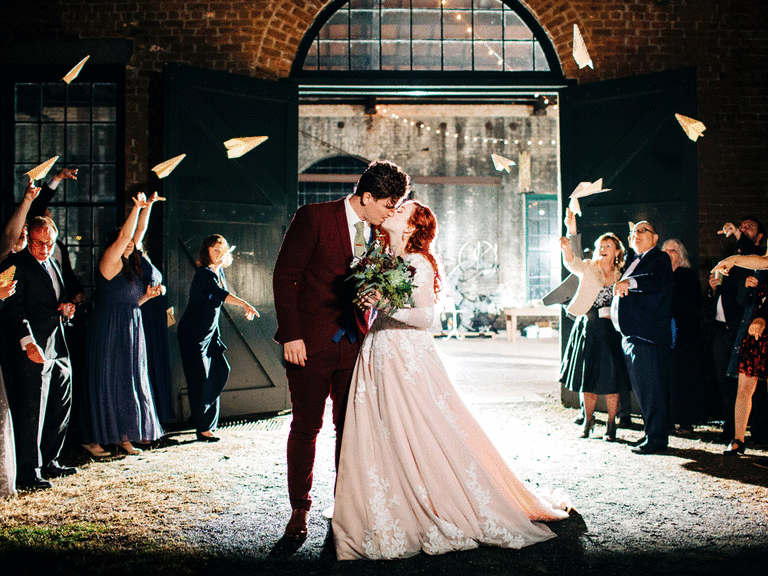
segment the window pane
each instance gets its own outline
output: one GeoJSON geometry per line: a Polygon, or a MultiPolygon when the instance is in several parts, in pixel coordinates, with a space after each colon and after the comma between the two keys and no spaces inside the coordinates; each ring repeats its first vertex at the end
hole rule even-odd
{"type": "Polygon", "coordinates": [[[317,66],[318,48],[318,40],[315,40],[310,47],[304,64],[303,69],[312,70],[316,70],[318,65],[317,66]]]}
{"type": "Polygon", "coordinates": [[[421,42],[414,42],[412,46],[413,50],[413,70],[441,70],[441,53],[442,43],[438,41],[432,41],[428,42],[425,41],[421,42]]]}
{"type": "Polygon", "coordinates": [[[382,12],[381,39],[398,40],[410,40],[410,10],[387,10],[382,12]]]}
{"type": "Polygon", "coordinates": [[[68,250],[71,265],[74,273],[80,282],[85,285],[92,285],[93,281],[92,270],[92,260],[91,255],[94,250],[90,246],[86,247],[70,246],[68,250]]]}
{"type": "Polygon", "coordinates": [[[533,70],[533,60],[532,43],[526,42],[505,42],[505,59],[506,69],[512,71],[533,70]]]}
{"type": "Polygon", "coordinates": [[[39,159],[39,134],[38,125],[22,124],[15,124],[15,149],[14,162],[37,162],[39,159]]]}
{"type": "Polygon", "coordinates": [[[88,245],[92,244],[92,207],[68,207],[66,211],[67,217],[67,229],[65,235],[60,234],[60,238],[68,245],[84,244],[88,245]]]}
{"type": "Polygon", "coordinates": [[[505,39],[508,40],[516,39],[523,40],[532,40],[533,37],[532,33],[528,27],[515,12],[505,12],[505,39]]]}
{"type": "Polygon", "coordinates": [[[90,165],[69,165],[68,167],[77,169],[77,180],[65,180],[60,183],[57,189],[57,195],[53,201],[62,201],[62,199],[68,202],[82,202],[86,203],[90,201],[90,190],[91,186],[90,169],[90,165]]]}
{"type": "Polygon", "coordinates": [[[38,84],[17,84],[15,88],[15,121],[20,122],[29,121],[38,122],[40,118],[40,89],[38,84]]]}
{"type": "Polygon", "coordinates": [[[474,70],[491,70],[498,71],[503,69],[503,61],[501,57],[502,47],[502,42],[483,42],[474,44],[475,52],[474,70]]]}
{"type": "Polygon", "coordinates": [[[116,124],[93,124],[93,153],[92,162],[116,162],[116,124]]]}
{"type": "Polygon", "coordinates": [[[407,9],[410,8],[410,0],[381,0],[381,7],[384,9],[399,8],[403,8],[407,9]]]}
{"type": "Polygon", "coordinates": [[[320,54],[320,64],[319,69],[324,70],[345,70],[349,68],[348,51],[348,43],[345,39],[344,41],[323,41],[319,44],[320,54]]]}
{"type": "Polygon", "coordinates": [[[444,9],[448,9],[459,8],[468,9],[472,8],[472,0],[445,0],[445,3],[443,5],[444,9]]]}
{"type": "Polygon", "coordinates": [[[500,40],[502,37],[502,13],[499,11],[476,11],[474,15],[474,37],[477,39],[493,39],[500,40]]]}
{"type": "Polygon", "coordinates": [[[65,120],[66,84],[62,82],[55,84],[44,84],[41,86],[42,100],[42,122],[62,122],[65,120]]]}
{"type": "Polygon", "coordinates": [[[116,122],[116,107],[117,97],[116,93],[117,87],[113,82],[109,84],[93,84],[93,101],[92,118],[94,122],[116,122]]]}
{"type": "Polygon", "coordinates": [[[382,60],[381,65],[382,69],[393,70],[410,70],[410,42],[396,42],[386,41],[382,43],[382,60]]]}
{"type": "Polygon", "coordinates": [[[439,11],[429,10],[431,11],[413,11],[413,40],[435,40],[440,38],[440,29],[441,21],[439,11]]]}
{"type": "Polygon", "coordinates": [[[537,71],[550,71],[550,67],[543,50],[540,44],[536,43],[534,47],[535,48],[534,61],[534,69],[537,71]]]}
{"type": "Polygon", "coordinates": [[[67,113],[67,122],[89,122],[91,119],[91,84],[76,83],[69,86],[67,113]]]}
{"type": "Polygon", "coordinates": [[[470,30],[471,24],[471,12],[467,11],[444,11],[443,16],[443,36],[445,40],[468,40],[472,38],[472,34],[470,30]]]}
{"type": "Polygon", "coordinates": [[[351,23],[349,37],[351,38],[363,40],[365,39],[372,40],[378,39],[380,26],[379,21],[379,14],[378,10],[375,11],[369,10],[352,11],[350,15],[351,23]]]}
{"type": "Polygon", "coordinates": [[[65,125],[60,123],[53,124],[41,124],[40,128],[41,138],[41,144],[40,159],[44,161],[55,156],[61,156],[65,148],[65,125]]]}
{"type": "Polygon", "coordinates": [[[379,0],[350,0],[349,5],[352,10],[359,9],[369,9],[373,8],[378,9],[379,5],[379,0]]]}
{"type": "Polygon", "coordinates": [[[105,247],[104,245],[109,234],[117,228],[116,209],[113,207],[107,207],[101,206],[99,207],[94,207],[92,216],[93,220],[93,232],[94,244],[97,246],[98,258],[105,247]]]}
{"type": "Polygon", "coordinates": [[[105,202],[114,201],[116,194],[116,180],[115,167],[112,165],[93,165],[92,188],[92,200],[105,202]]]}
{"type": "Polygon", "coordinates": [[[379,68],[379,42],[358,42],[356,41],[351,43],[351,69],[356,70],[370,70],[379,68]]]}
{"type": "Polygon", "coordinates": [[[444,70],[454,70],[471,69],[472,49],[472,42],[444,42],[444,70]]]}
{"type": "Polygon", "coordinates": [[[322,27],[318,36],[322,40],[330,40],[347,38],[349,35],[349,31],[348,27],[349,21],[347,9],[343,8],[341,10],[333,14],[326,24],[322,27]]]}
{"type": "Polygon", "coordinates": [[[65,163],[78,163],[89,162],[91,158],[90,154],[91,150],[91,137],[90,126],[87,124],[66,124],[67,151],[65,158],[65,163]]]}

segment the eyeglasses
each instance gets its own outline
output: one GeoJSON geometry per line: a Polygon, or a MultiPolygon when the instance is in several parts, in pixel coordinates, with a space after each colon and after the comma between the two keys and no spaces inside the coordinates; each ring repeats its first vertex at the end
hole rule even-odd
{"type": "Polygon", "coordinates": [[[650,233],[654,234],[655,233],[652,229],[648,228],[639,228],[633,230],[633,234],[637,234],[650,233]]]}
{"type": "Polygon", "coordinates": [[[50,249],[54,247],[56,243],[55,241],[48,242],[40,241],[42,240],[31,239],[30,244],[40,247],[46,247],[50,249]]]}

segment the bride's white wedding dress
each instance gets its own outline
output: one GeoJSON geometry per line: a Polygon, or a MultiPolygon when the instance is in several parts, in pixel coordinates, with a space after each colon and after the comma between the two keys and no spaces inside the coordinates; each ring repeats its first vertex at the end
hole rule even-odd
{"type": "Polygon", "coordinates": [[[4,383],[0,372],[0,496],[5,496],[15,494],[16,468],[14,438],[10,413],[4,383]]]}
{"type": "Polygon", "coordinates": [[[343,436],[332,525],[338,559],[386,559],[408,557],[419,553],[438,554],[490,545],[517,549],[556,536],[545,526],[536,522],[566,519],[568,502],[534,493],[511,470],[455,392],[429,332],[433,318],[433,269],[426,258],[418,254],[405,258],[416,270],[413,308],[400,310],[389,317],[380,313],[362,345],[351,384],[343,436]]]}

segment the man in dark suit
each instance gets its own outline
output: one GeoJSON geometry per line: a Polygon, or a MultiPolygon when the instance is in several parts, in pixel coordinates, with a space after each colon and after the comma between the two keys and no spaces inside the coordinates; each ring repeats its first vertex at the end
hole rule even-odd
{"type": "Polygon", "coordinates": [[[667,449],[669,426],[669,405],[668,376],[670,351],[672,343],[671,326],[672,270],[669,256],[657,248],[658,236],[649,222],[643,221],[635,224],[630,237],[630,243],[635,253],[628,258],[622,277],[614,286],[614,298],[611,309],[611,316],[615,326],[622,336],[622,345],[632,387],[639,402],[644,421],[644,438],[632,451],[639,454],[649,454],[661,452],[667,449]]]}
{"type": "Polygon", "coordinates": [[[4,268],[15,264],[16,293],[6,300],[3,310],[7,332],[6,341],[14,368],[14,376],[9,394],[9,402],[14,425],[17,465],[17,485],[19,489],[35,490],[48,488],[52,485],[44,479],[68,475],[76,472],[75,468],[60,466],[57,460],[65,438],[71,407],[71,369],[62,324],[62,317],[70,318],[74,312],[74,305],[66,301],[66,292],[59,267],[51,256],[55,248],[58,232],[53,221],[46,217],[35,217],[29,223],[27,248],[14,255],[4,263],[4,268]]]}
{"type": "Polygon", "coordinates": [[[350,382],[361,340],[367,330],[366,317],[352,302],[355,296],[353,283],[346,282],[353,257],[363,254],[371,227],[379,225],[389,216],[408,191],[409,179],[396,165],[388,162],[371,163],[357,182],[354,194],[338,201],[301,206],[297,211],[283,241],[274,270],[273,283],[278,329],[275,340],[283,345],[293,414],[287,449],[289,494],[293,514],[286,528],[286,537],[299,540],[307,536],[307,515],[311,505],[310,489],[312,484],[316,437],[322,425],[324,406],[329,394],[333,402],[333,419],[336,432],[336,462],[338,466],[343,425],[350,382]]]}

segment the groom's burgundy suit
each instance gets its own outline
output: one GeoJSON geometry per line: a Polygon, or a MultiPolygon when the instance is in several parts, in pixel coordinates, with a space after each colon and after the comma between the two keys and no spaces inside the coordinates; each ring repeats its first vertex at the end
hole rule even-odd
{"type": "Polygon", "coordinates": [[[333,401],[333,418],[336,431],[336,464],[338,460],[347,399],[352,373],[361,341],[367,329],[364,315],[353,303],[355,292],[353,282],[345,282],[353,256],[351,240],[343,200],[302,206],[296,213],[282,243],[273,275],[274,298],[278,325],[275,340],[281,344],[302,339],[306,345],[307,359],[304,367],[285,362],[291,397],[293,418],[288,441],[288,485],[292,508],[309,510],[316,437],[322,425],[325,402],[329,394],[333,401]]]}

